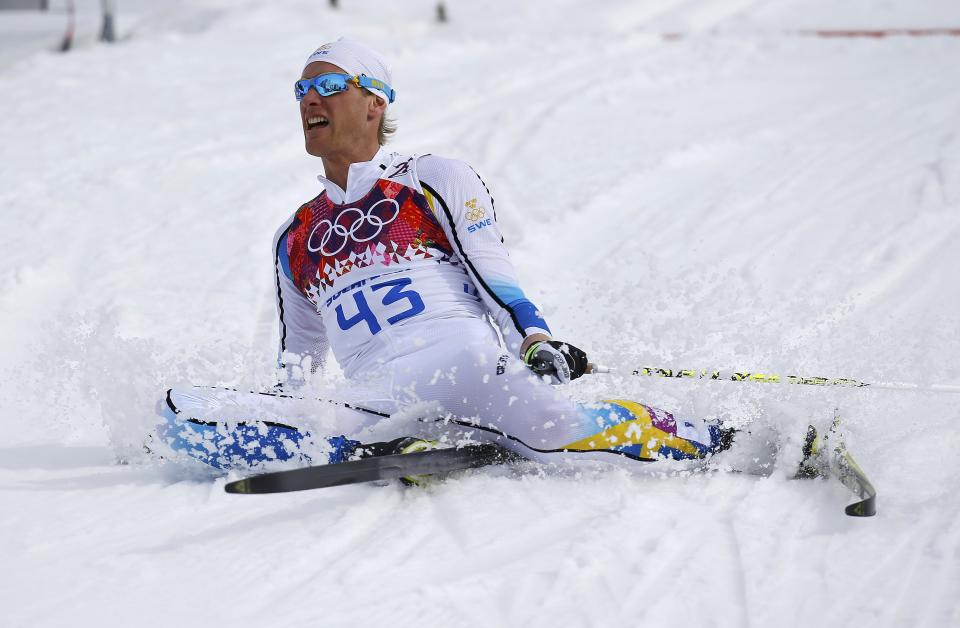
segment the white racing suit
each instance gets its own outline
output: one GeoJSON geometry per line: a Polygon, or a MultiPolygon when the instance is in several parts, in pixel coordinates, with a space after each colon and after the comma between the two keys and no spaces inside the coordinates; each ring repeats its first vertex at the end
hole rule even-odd
{"type": "MultiPolygon", "coordinates": [[[[303,410],[284,397],[208,388],[169,391],[161,409],[165,421],[159,433],[170,445],[218,468],[249,467],[276,461],[323,463],[347,460],[357,441],[376,426],[381,437],[395,414],[411,408],[453,438],[493,441],[531,459],[596,458],[611,460],[702,459],[729,444],[718,424],[701,421],[679,421],[665,412],[631,401],[608,401],[589,406],[574,403],[528,370],[517,357],[522,340],[533,333],[550,334],[548,324],[520,288],[496,221],[493,200],[481,178],[465,163],[430,155],[408,156],[380,151],[372,161],[350,165],[347,191],[321,177],[326,191],[299,208],[278,231],[274,243],[281,363],[288,393],[322,368],[329,348],[362,397],[353,401],[364,410],[342,412],[341,435],[312,435],[298,423],[303,410]],[[489,320],[488,316],[497,322],[506,350],[489,320]]],[[[397,421],[394,437],[409,435],[410,425],[397,421]]]]}

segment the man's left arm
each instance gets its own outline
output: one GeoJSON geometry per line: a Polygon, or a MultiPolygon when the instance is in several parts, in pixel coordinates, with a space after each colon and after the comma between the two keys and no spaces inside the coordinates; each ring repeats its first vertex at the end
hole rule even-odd
{"type": "Polygon", "coordinates": [[[496,219],[493,197],[479,176],[467,163],[426,154],[417,161],[417,176],[443,229],[478,290],[481,298],[502,331],[509,348],[537,373],[551,376],[562,383],[581,376],[586,368],[586,355],[571,345],[551,340],[550,329],[536,305],[527,298],[520,286],[496,219]]]}

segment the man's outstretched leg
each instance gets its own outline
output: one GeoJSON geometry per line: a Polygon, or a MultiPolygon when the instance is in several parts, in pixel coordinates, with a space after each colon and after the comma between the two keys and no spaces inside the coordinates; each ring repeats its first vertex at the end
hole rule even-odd
{"type": "Polygon", "coordinates": [[[167,447],[218,469],[254,469],[277,463],[287,463],[292,466],[339,463],[349,459],[355,452],[360,443],[342,436],[314,438],[310,432],[273,419],[263,408],[263,396],[255,393],[243,393],[224,389],[204,388],[185,391],[170,389],[158,406],[158,413],[163,419],[157,427],[157,436],[167,447]]]}

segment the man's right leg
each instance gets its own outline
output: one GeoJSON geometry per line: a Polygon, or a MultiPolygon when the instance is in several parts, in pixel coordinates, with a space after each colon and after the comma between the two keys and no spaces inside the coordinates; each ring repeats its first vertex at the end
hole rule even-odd
{"type": "MultiPolygon", "coordinates": [[[[246,393],[228,389],[208,387],[197,387],[188,389],[170,389],[158,406],[158,414],[164,419],[157,427],[157,437],[173,451],[182,453],[218,469],[248,469],[279,465],[295,466],[344,462],[352,455],[360,443],[342,436],[314,438],[310,432],[277,419],[283,416],[284,405],[293,405],[282,398],[268,394],[246,393]]],[[[287,416],[296,417],[298,413],[292,409],[287,416]]]]}

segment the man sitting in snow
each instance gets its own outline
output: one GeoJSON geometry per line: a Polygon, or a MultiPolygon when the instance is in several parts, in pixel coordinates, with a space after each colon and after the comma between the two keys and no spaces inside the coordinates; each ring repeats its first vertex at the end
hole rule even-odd
{"type": "MultiPolygon", "coordinates": [[[[465,162],[429,154],[398,154],[382,148],[393,129],[386,112],[397,97],[390,69],[378,53],[354,39],[342,38],[311,53],[294,88],[308,154],[321,158],[323,192],[302,206],[278,229],[273,245],[283,381],[282,394],[269,395],[205,388],[169,391],[162,407],[161,437],[173,447],[218,468],[251,468],[273,461],[320,464],[340,462],[370,452],[359,444],[375,433],[382,439],[411,435],[411,424],[401,417],[421,419],[412,426],[422,436],[493,441],[531,460],[585,459],[633,462],[661,458],[702,459],[730,446],[732,431],[706,421],[677,421],[672,414],[630,401],[608,401],[586,407],[565,398],[552,384],[565,384],[591,369],[584,351],[552,337],[549,325],[521,288],[498,226],[493,199],[480,176],[465,162]],[[320,436],[294,426],[306,418],[306,411],[286,397],[323,369],[330,348],[359,403],[341,405],[338,431],[320,436]]],[[[396,452],[422,447],[424,440],[395,440],[396,452]]]]}

